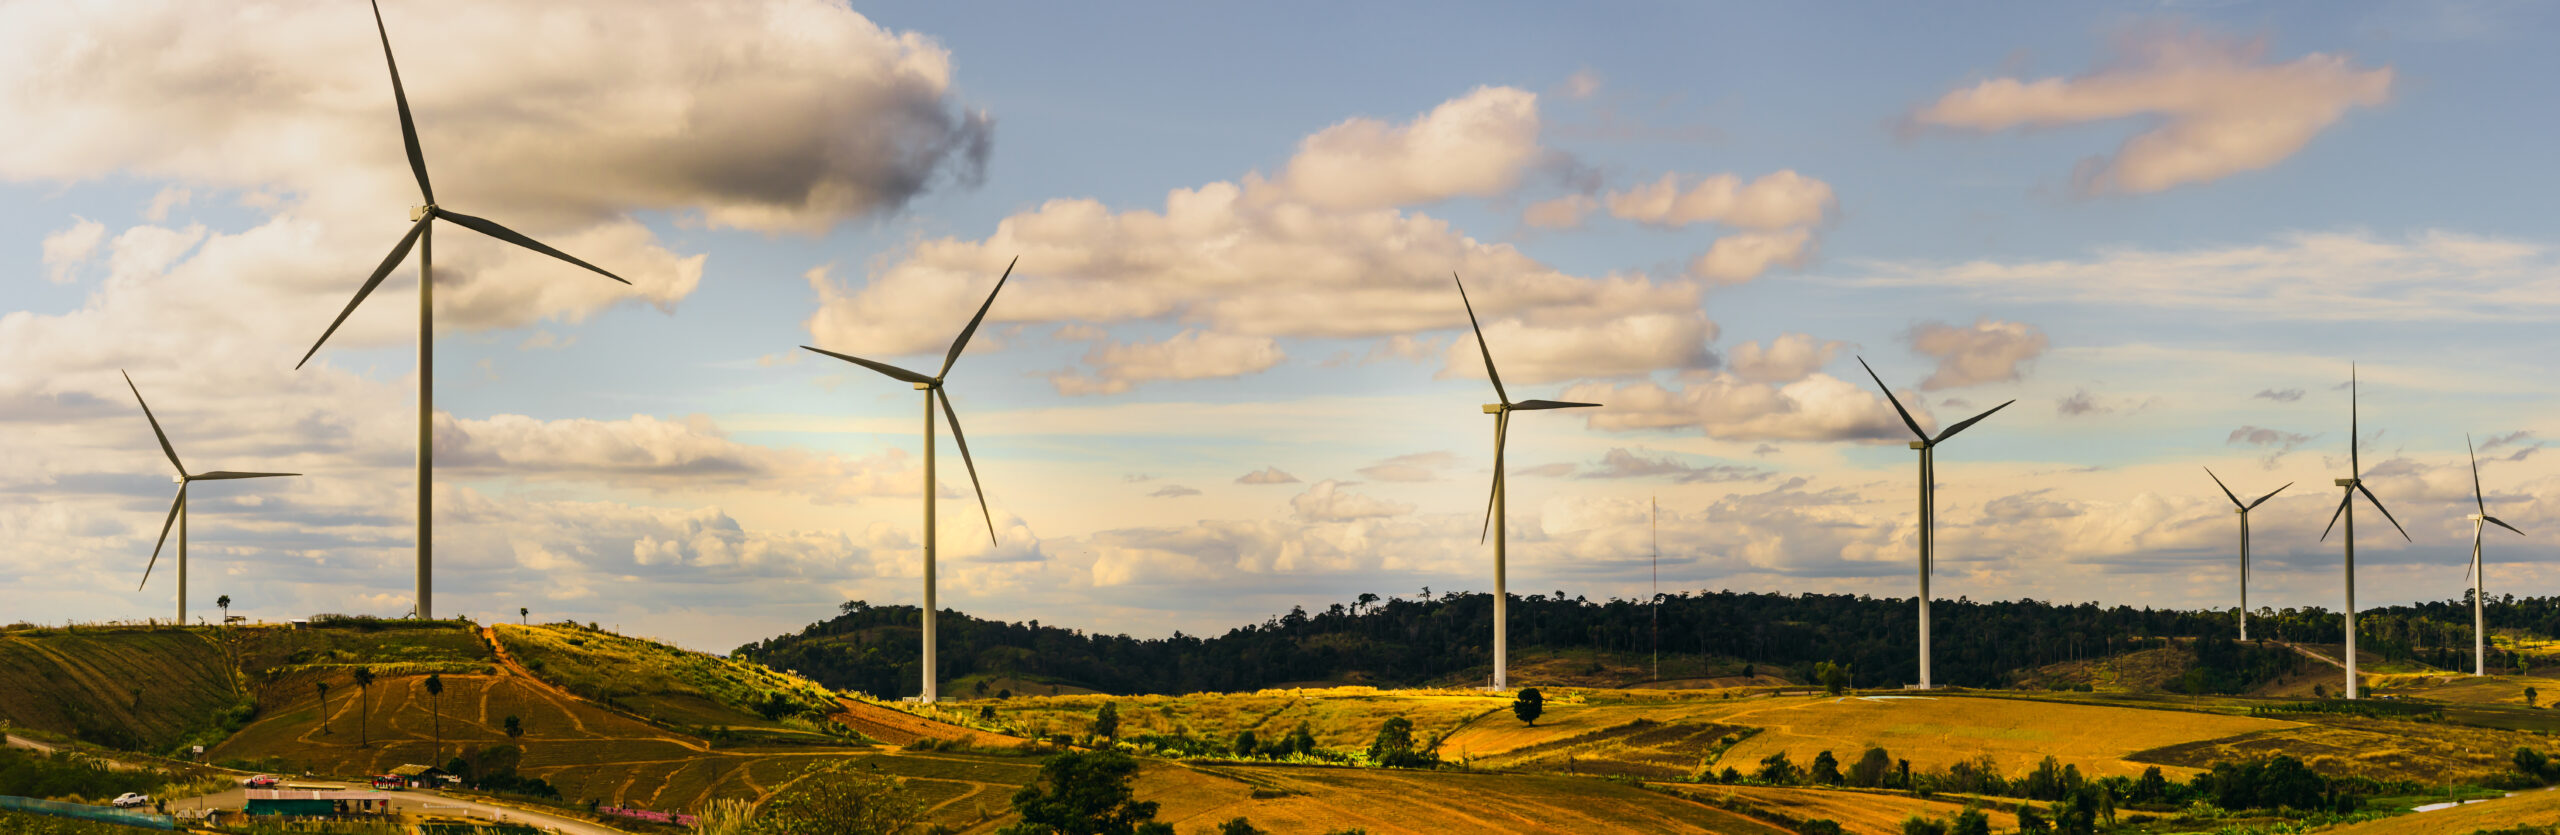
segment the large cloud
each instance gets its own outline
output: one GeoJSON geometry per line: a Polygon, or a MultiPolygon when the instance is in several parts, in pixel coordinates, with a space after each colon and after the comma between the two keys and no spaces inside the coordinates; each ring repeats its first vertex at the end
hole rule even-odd
{"type": "Polygon", "coordinates": [[[1928,321],[1915,326],[1907,335],[1914,351],[1939,361],[1934,373],[1920,385],[1925,390],[1964,387],[1986,383],[2014,381],[2022,378],[2021,366],[2045,353],[2050,340],[2039,328],[2023,323],[1982,319],[1968,327],[1928,321]]]}
{"type": "MultiPolygon", "coordinates": [[[[1393,338],[1466,325],[1450,275],[1461,274],[1512,375],[1526,383],[1709,365],[1713,326],[1699,309],[1700,285],[1639,275],[1575,276],[1547,266],[1507,244],[1482,242],[1438,218],[1398,208],[1454,196],[1499,193],[1515,182],[1534,151],[1534,95],[1505,88],[1481,88],[1402,126],[1350,121],[1308,140],[1275,178],[1248,176],[1170,191],[1161,210],[1117,210],[1090,199],[1055,199],[1004,219],[985,238],[922,240],[856,285],[813,273],[821,306],[807,324],[820,343],[867,355],[902,355],[939,349],[954,323],[965,321],[993,277],[1018,255],[1022,266],[989,320],[1008,323],[1179,321],[1201,343],[1243,347],[1240,338],[1393,338]],[[1412,177],[1350,176],[1398,160],[1412,163],[1412,177]]],[[[1447,374],[1480,375],[1480,361],[1451,348],[1447,374]]],[[[1141,366],[1106,353],[1092,359],[1101,369],[1078,377],[1113,380],[1109,365],[1141,366]]],[[[1269,367],[1266,362],[1209,363],[1237,375],[1269,367]]]]}
{"type": "MultiPolygon", "coordinates": [[[[1606,404],[1606,408],[1592,411],[1588,425],[1605,430],[1696,429],[1709,437],[1727,440],[1792,440],[1801,441],[1882,440],[1898,438],[1906,431],[1883,398],[1853,383],[1818,373],[1781,385],[1749,381],[1725,371],[1687,374],[1675,390],[1650,381],[1621,385],[1593,383],[1568,387],[1563,399],[1606,404]]],[[[1919,416],[1925,426],[1931,425],[1924,410],[1919,416]]]]}
{"type": "Polygon", "coordinates": [[[2049,127],[2148,116],[2157,124],[2129,138],[2112,158],[2091,158],[2075,174],[2077,188],[2087,193],[2148,193],[2272,166],[2295,153],[2354,107],[2373,107],[2388,102],[2395,78],[2392,68],[2357,69],[2343,56],[2315,53],[2281,64],[2264,63],[2264,42],[2231,40],[2196,31],[2151,30],[2122,38],[2113,64],[2078,77],[2025,81],[2015,78],[1989,79],[1949,93],[1910,115],[1914,124],[1982,131],[2049,127]]]}

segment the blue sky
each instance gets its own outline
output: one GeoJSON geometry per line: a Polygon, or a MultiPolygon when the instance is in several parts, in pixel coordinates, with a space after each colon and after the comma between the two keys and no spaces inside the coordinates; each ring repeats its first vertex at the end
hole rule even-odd
{"type": "MultiPolygon", "coordinates": [[[[1024,261],[950,385],[1005,541],[991,549],[943,432],[944,604],[977,614],[1145,634],[1212,630],[1358,594],[1489,586],[1475,532],[1488,473],[1484,383],[1445,274],[1465,269],[1515,397],[1589,396],[1607,409],[1523,416],[1512,442],[1514,589],[1643,595],[1647,498],[1661,497],[1665,586],[1910,594],[1910,454],[1854,354],[1938,420],[2020,400],[1942,454],[1941,594],[2229,606],[2231,525],[2200,464],[2249,492],[2302,481],[2259,518],[2259,604],[2337,606],[2335,545],[2316,542],[2343,459],[2345,364],[2365,363],[2366,465],[2417,544],[2368,543],[2365,603],[2455,596],[2469,490],[2461,433],[2486,441],[2494,512],[2531,532],[2557,482],[2539,448],[2555,273],[2543,195],[2554,191],[2551,10],[2531,4],[1868,6],[969,7],[778,0],[727,7],[384,8],[442,198],[634,277],[636,290],[439,231],[440,610],[600,619],[717,650],[824,616],[839,600],[915,601],[916,393],[795,346],[812,343],[928,369],[1012,254],[1024,261]],[[1269,466],[1295,482],[1238,483],[1269,466]]],[[[166,471],[114,369],[131,370],[191,466],[310,472],[292,484],[221,485],[195,500],[196,605],[228,592],[254,617],[407,610],[414,269],[400,270],[303,373],[288,369],[400,231],[413,195],[363,9],[293,3],[254,23],[211,8],[82,9],[24,2],[0,8],[16,56],[0,63],[0,107],[43,132],[0,156],[0,337],[7,454],[0,615],[43,621],[168,617],[167,579],[133,590],[167,501],[166,471]]],[[[2499,540],[2491,582],[2539,594],[2548,547],[2499,540]]]]}

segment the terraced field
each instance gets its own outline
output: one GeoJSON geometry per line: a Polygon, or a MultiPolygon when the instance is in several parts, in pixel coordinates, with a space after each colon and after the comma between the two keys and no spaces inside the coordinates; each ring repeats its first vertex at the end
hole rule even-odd
{"type": "Polygon", "coordinates": [[[119,627],[34,630],[0,635],[0,718],[15,726],[49,730],[104,745],[163,752],[209,727],[243,698],[223,650],[206,629],[183,627],[119,627]]]}
{"type": "Polygon", "coordinates": [[[2425,723],[2346,716],[2305,716],[2287,726],[2164,746],[2128,755],[2131,760],[2197,770],[2218,759],[2242,759],[2279,753],[2294,756],[2323,774],[2412,779],[2427,783],[2486,780],[2510,769],[2514,750],[2521,746],[2549,749],[2551,742],[2539,734],[2438,723],[2425,723]]]}
{"type": "Polygon", "coordinates": [[[1783,835],[1787,830],[1734,813],[1622,783],[1559,776],[1280,766],[1197,766],[1150,763],[1135,784],[1139,797],[1161,803],[1158,819],[1174,824],[1178,832],[1195,832],[1234,817],[1247,816],[1255,825],[1276,832],[1324,832],[1357,827],[1375,835],[1431,835],[1454,832],[1585,833],[1743,833],[1749,835],[1783,835]]]}
{"type": "Polygon", "coordinates": [[[727,729],[789,730],[764,712],[777,699],[794,710],[822,714],[834,705],[832,693],[814,683],[763,668],[608,632],[560,624],[527,626],[500,624],[489,629],[491,640],[523,667],[569,693],[680,725],[727,729]]]}
{"type": "Polygon", "coordinates": [[[952,703],[959,710],[993,707],[1000,723],[1034,737],[1056,734],[1084,735],[1102,704],[1117,703],[1120,716],[1120,737],[1172,733],[1227,740],[1248,729],[1265,738],[1286,733],[1305,721],[1321,747],[1348,750],[1365,749],[1387,718],[1401,716],[1414,723],[1417,736],[1426,740],[1455,729],[1477,717],[1508,709],[1513,698],[1467,690],[1386,691],[1368,687],[1338,687],[1321,689],[1268,690],[1241,694],[1196,694],[1176,696],[1056,696],[952,703]]]}
{"type": "MultiPolygon", "coordinates": [[[[1702,786],[1689,785],[1667,787],[1675,793],[1687,796],[1740,799],[1750,805],[1802,820],[1827,819],[1841,824],[1846,831],[1860,835],[1900,835],[1905,820],[1914,816],[1942,820],[1950,819],[1967,808],[1962,802],[1939,799],[1925,800],[1902,794],[1831,789],[1816,789],[1758,786],[1702,786]]],[[[1984,807],[1995,829],[2015,829],[2017,819],[2013,811],[1984,807]]]]}

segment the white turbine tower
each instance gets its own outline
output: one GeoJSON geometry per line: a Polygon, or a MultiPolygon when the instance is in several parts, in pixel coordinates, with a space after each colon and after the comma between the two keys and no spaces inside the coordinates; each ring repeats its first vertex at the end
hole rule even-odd
{"type": "Polygon", "coordinates": [[[418,249],[420,277],[417,375],[416,532],[416,618],[432,619],[432,463],[433,349],[432,222],[439,219],[524,248],[568,262],[627,285],[622,278],[491,221],[445,209],[437,204],[430,184],[417,133],[376,2],[374,12],[389,71],[407,157],[425,204],[412,207],[408,216],[413,225],[361,287],[352,300],[295,367],[301,368],[369,295],[402,263],[413,246],[418,249]]]}
{"type": "Polygon", "coordinates": [[[1918,439],[1908,445],[1918,453],[1919,469],[1918,513],[1918,550],[1919,688],[1933,689],[1932,664],[1932,642],[1930,582],[1933,564],[1934,518],[1934,447],[2013,403],[2014,399],[1951,426],[1934,437],[1925,432],[1861,356],[1859,361],[1877,383],[1906,425],[1918,439]]]}
{"type": "Polygon", "coordinates": [[[1540,400],[1510,401],[1502,385],[1480,326],[1463,288],[1463,282],[1453,273],[1486,366],[1488,376],[1501,402],[1481,406],[1483,413],[1495,416],[1495,457],[1485,531],[1503,531],[1491,537],[1494,549],[1493,644],[1494,649],[1492,690],[1507,690],[1507,545],[1504,451],[1510,412],[1517,411],[1596,407],[1602,404],[1540,400]]]}
{"type": "Polygon", "coordinates": [[[944,379],[987,314],[1019,258],[1009,264],[991,294],[949,348],[944,365],[936,375],[928,376],[884,363],[804,345],[804,349],[853,363],[912,385],[924,394],[923,462],[923,536],[922,679],[921,702],[932,703],[938,699],[936,561],[937,543],[935,515],[936,483],[934,427],[937,401],[951,428],[956,446],[962,455],[988,527],[991,545],[998,540],[960,424],[944,390],[944,379]]]}
{"type": "Polygon", "coordinates": [[[2480,482],[2475,448],[2471,448],[2471,439],[2466,434],[2466,445],[2470,452],[2470,462],[2475,484],[2475,502],[2478,512],[2467,517],[2475,523],[2472,553],[2466,579],[2472,581],[2472,594],[2475,619],[2475,676],[2485,676],[2486,642],[2484,598],[2485,570],[2483,555],[2483,536],[2486,524],[2494,524],[2522,536],[2523,532],[2486,513],[2484,492],[2480,482]]]}
{"type": "Polygon", "coordinates": [[[2343,664],[2345,672],[2345,698],[2360,699],[2360,684],[2357,672],[2357,645],[2354,560],[2355,537],[2353,500],[2360,492],[2408,540],[2405,530],[2362,482],[2360,476],[2360,445],[2357,398],[2357,385],[2354,370],[2351,365],[2351,429],[2350,446],[2351,476],[2334,481],[2343,491],[2342,500],[2322,538],[2323,542],[2344,518],[2344,603],[2345,643],[2343,664]]]}
{"type": "Polygon", "coordinates": [[[2276,495],[2291,486],[2290,482],[2253,501],[2244,503],[2206,467],[2209,475],[2222,490],[2234,505],[2240,522],[2239,577],[2240,604],[2239,617],[2239,640],[2248,641],[2248,582],[2250,575],[2250,542],[2249,513],[2276,495]]]}
{"type": "Polygon", "coordinates": [[[137,591],[146,585],[161,550],[166,545],[173,522],[177,532],[176,562],[177,566],[176,595],[177,623],[183,626],[187,615],[186,597],[188,582],[187,539],[187,491],[192,482],[199,481],[298,476],[298,473],[274,473],[217,471],[190,475],[176,455],[173,447],[129,376],[124,377],[145,413],[160,446],[178,473],[173,480],[179,487],[160,536],[137,591]]]}

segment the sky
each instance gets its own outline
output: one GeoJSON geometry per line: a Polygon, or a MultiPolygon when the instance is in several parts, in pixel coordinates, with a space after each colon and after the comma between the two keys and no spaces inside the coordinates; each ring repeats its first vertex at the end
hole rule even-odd
{"type": "MultiPolygon", "coordinates": [[[[1602,408],[1519,414],[1507,446],[1511,591],[1640,599],[1657,589],[1914,594],[1916,565],[1911,436],[1858,358],[1931,430],[2015,400],[1939,450],[1937,595],[2177,607],[2236,606],[2238,525],[2208,466],[2246,500],[2291,484],[2254,514],[2253,606],[2341,606],[2339,536],[2321,537],[2348,474],[2350,363],[2360,384],[2363,475],[2409,538],[2358,506],[2360,606],[2460,597],[2475,505],[2466,436],[2492,513],[2529,534],[2490,533],[2490,594],[2560,592],[2560,455],[2548,456],[2560,275],[2553,218],[2557,8],[2533,3],[1791,4],[1030,4],[387,1],[382,9],[441,208],[497,221],[629,279],[627,286],[446,223],[435,242],[436,614],[591,621],[716,652],[830,616],[843,601],[921,601],[922,396],[908,385],[800,345],[931,371],[1011,262],[1018,264],[946,382],[988,507],[982,516],[949,425],[936,426],[940,604],[979,616],[1136,635],[1207,634],[1359,595],[1491,590],[1485,522],[1494,398],[1452,276],[1462,276],[1509,396],[1601,402],[1602,408]]],[[[0,620],[50,623],[171,617],[174,556],[151,557],[175,488],[125,371],[190,469],[301,472],[298,478],[199,483],[190,493],[190,616],[267,618],[409,612],[413,596],[418,297],[413,254],[298,371],[298,362],[405,232],[418,197],[369,10],[348,0],[234,3],[0,1],[0,317],[0,620]]]]}

